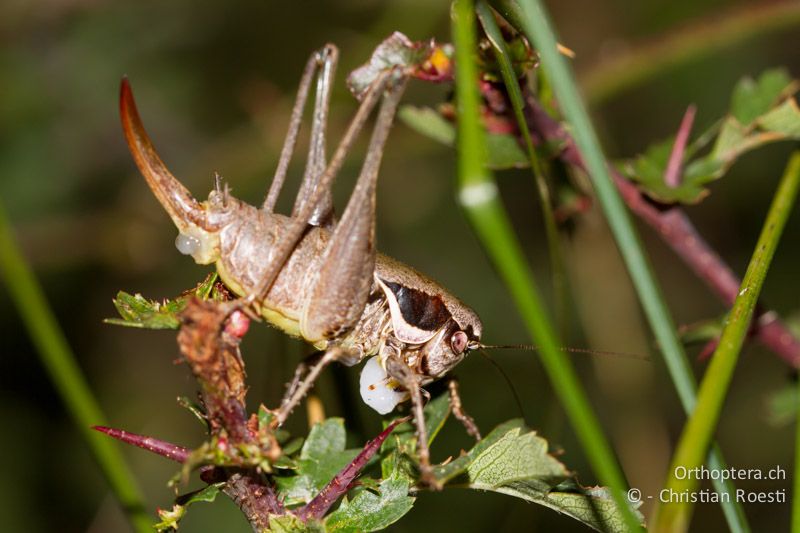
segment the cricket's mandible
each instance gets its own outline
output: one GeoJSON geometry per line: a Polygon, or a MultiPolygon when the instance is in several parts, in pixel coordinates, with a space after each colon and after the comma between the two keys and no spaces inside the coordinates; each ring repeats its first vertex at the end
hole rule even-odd
{"type": "MultiPolygon", "coordinates": [[[[339,51],[332,45],[327,45],[311,56],[304,71],[277,170],[264,204],[259,209],[232,197],[219,178],[207,201],[200,202],[170,173],[153,147],[141,123],[127,79],[122,81],[120,107],[123,128],[130,151],[148,184],[179,230],[176,247],[202,265],[214,263],[223,282],[249,306],[253,306],[267,321],[292,336],[301,337],[321,351],[311,364],[302,364],[276,413],[276,424],[281,425],[311,387],[324,367],[334,361],[350,366],[370,357],[361,375],[361,392],[365,402],[382,414],[392,411],[397,404],[410,398],[419,440],[420,466],[423,481],[433,485],[423,416],[424,392],[421,387],[446,375],[471,350],[481,346],[482,323],[473,311],[437,283],[404,264],[376,252],[375,243],[376,181],[384,147],[408,77],[401,67],[389,68],[377,76],[363,95],[359,108],[329,162],[325,153],[326,126],[333,76],[339,51]],[[305,105],[315,79],[316,90],[306,168],[291,216],[273,212],[297,138],[305,105]],[[361,173],[340,219],[334,215],[331,193],[332,184],[362,127],[379,102],[380,106],[361,173]]],[[[475,437],[479,435],[473,421],[457,408],[453,410],[475,437]]],[[[454,406],[460,407],[454,382],[450,388],[454,406]]]]}

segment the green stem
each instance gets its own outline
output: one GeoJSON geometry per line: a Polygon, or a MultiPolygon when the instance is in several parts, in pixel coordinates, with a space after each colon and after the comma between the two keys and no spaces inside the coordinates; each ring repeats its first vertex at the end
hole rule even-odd
{"type": "Polygon", "coordinates": [[[601,482],[610,487],[612,495],[627,528],[632,531],[640,529],[638,521],[624,497],[624,478],[569,360],[559,348],[560,344],[546,314],[537,288],[506,214],[498,199],[496,183],[485,165],[486,157],[485,134],[480,123],[479,112],[478,76],[474,55],[476,49],[473,3],[469,0],[456,0],[454,11],[454,41],[456,48],[456,78],[460,199],[482,243],[505,281],[530,334],[538,346],[543,365],[549,376],[592,466],[601,482]]]}
{"type": "Polygon", "coordinates": [[[535,150],[524,112],[525,104],[517,76],[510,59],[510,53],[500,30],[495,20],[493,12],[485,2],[481,0],[476,5],[476,11],[479,19],[494,50],[495,57],[498,62],[503,80],[508,93],[519,129],[524,141],[530,165],[541,200],[542,212],[550,256],[555,300],[555,313],[558,330],[562,335],[566,334],[567,328],[568,291],[565,264],[559,241],[558,229],[553,211],[550,190],[541,162],[535,150]]]}
{"type": "MultiPolygon", "coordinates": [[[[767,272],[784,227],[795,200],[800,182],[800,152],[794,152],[773,200],[756,247],[742,282],[741,289],[736,299],[720,338],[719,344],[706,371],[698,393],[697,405],[685,427],[674,455],[666,489],[680,493],[684,491],[693,492],[697,489],[698,481],[694,476],[682,476],[679,480],[674,474],[676,467],[691,469],[700,467],[707,452],[719,419],[722,408],[751,320],[767,272]]],[[[685,531],[688,527],[693,507],[691,502],[681,503],[664,503],[657,511],[653,522],[655,531],[685,531]]]]}
{"type": "MultiPolygon", "coordinates": [[[[677,336],[667,308],[624,206],[611,180],[599,142],[578,93],[577,86],[567,63],[556,49],[556,40],[547,17],[538,0],[524,11],[512,0],[495,0],[505,17],[524,32],[529,39],[536,44],[543,59],[543,67],[548,75],[566,117],[573,127],[575,142],[586,161],[599,200],[638,294],[649,323],[663,354],[666,365],[685,412],[691,414],[697,400],[697,387],[689,361],[677,336]]],[[[734,497],[734,487],[732,481],[715,479],[713,483],[717,492],[728,495],[720,503],[729,528],[736,532],[745,532],[750,530],[742,507],[734,497]]],[[[719,449],[715,445],[709,453],[708,466],[715,469],[725,468],[725,462],[719,449]]]]}
{"type": "Polygon", "coordinates": [[[95,425],[107,425],[47,302],[42,290],[15,243],[4,209],[0,205],[0,271],[44,366],[74,422],[89,447],[126,514],[134,530],[143,533],[152,531],[152,521],[148,515],[133,477],[128,469],[116,444],[109,438],[91,429],[95,425]]]}
{"type": "MultiPolygon", "coordinates": [[[[557,41],[546,11],[539,0],[495,0],[504,16],[522,30],[528,39],[534,43],[542,58],[542,65],[572,131],[576,146],[584,158],[597,196],[616,241],[652,330],[661,349],[669,372],[683,407],[687,413],[691,412],[696,402],[696,385],[690,365],[677,336],[675,328],[629,216],[609,173],[605,158],[580,96],[570,68],[563,56],[557,50],[557,41]]],[[[730,495],[721,504],[731,531],[750,531],[740,504],[732,496],[734,488],[730,481],[715,480],[714,484],[717,491],[730,495]]],[[[713,468],[724,467],[724,462],[718,449],[713,448],[709,456],[709,466],[713,468]]]]}

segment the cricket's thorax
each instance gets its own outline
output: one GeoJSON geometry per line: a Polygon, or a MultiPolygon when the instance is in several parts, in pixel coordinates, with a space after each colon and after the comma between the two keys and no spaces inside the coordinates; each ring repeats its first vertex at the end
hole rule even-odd
{"type": "MultiPolygon", "coordinates": [[[[318,272],[330,238],[329,230],[311,225],[291,254],[263,301],[262,316],[272,324],[288,334],[303,338],[321,350],[335,343],[353,354],[341,363],[354,365],[365,357],[380,354],[382,360],[393,351],[402,355],[409,365],[431,380],[439,378],[464,358],[465,348],[456,352],[451,347],[451,337],[458,331],[464,331],[466,341],[480,341],[481,323],[476,314],[435,282],[410,267],[381,254],[377,254],[373,279],[368,299],[361,315],[349,328],[326,337],[312,338],[304,331],[303,312],[308,299],[309,281],[318,272]]],[[[281,239],[291,219],[283,215],[269,214],[241,202],[239,209],[253,209],[248,216],[232,217],[233,222],[220,231],[220,251],[217,268],[222,279],[239,296],[249,295],[263,277],[273,249],[281,239]]]]}

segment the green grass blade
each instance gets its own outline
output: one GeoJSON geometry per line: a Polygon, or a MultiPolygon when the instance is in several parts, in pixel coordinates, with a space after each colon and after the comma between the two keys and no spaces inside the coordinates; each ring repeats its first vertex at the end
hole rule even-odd
{"type": "Polygon", "coordinates": [[[135,531],[144,533],[152,531],[152,521],[148,515],[133,477],[124,461],[116,444],[109,438],[91,429],[92,425],[106,425],[104,418],[47,303],[42,290],[15,243],[4,209],[0,205],[0,270],[10,293],[44,365],[64,404],[103,472],[135,531]]]}
{"type": "MultiPolygon", "coordinates": [[[[696,408],[685,427],[673,458],[671,472],[678,466],[684,467],[688,470],[701,466],[712,439],[743,343],[746,337],[762,286],[785,224],[796,198],[800,181],[800,152],[794,152],[774,198],[746,272],[740,290],[721,335],[719,344],[701,382],[696,408]]],[[[664,503],[657,511],[654,521],[655,531],[682,531],[687,530],[694,504],[688,503],[664,503]]],[[[684,491],[694,492],[698,485],[698,479],[678,479],[672,475],[668,477],[666,488],[680,493],[684,491]]]]}
{"type": "Polygon", "coordinates": [[[473,6],[471,0],[457,0],[455,4],[454,39],[456,50],[456,77],[460,198],[477,233],[508,287],[529,332],[539,348],[543,364],[582,444],[592,466],[601,482],[609,486],[629,530],[638,530],[638,522],[624,496],[624,478],[583,390],[568,359],[559,348],[559,343],[546,314],[537,288],[506,214],[498,199],[496,184],[484,164],[486,157],[485,137],[479,117],[479,97],[477,89],[477,70],[475,63],[476,42],[473,6]]]}
{"type": "Polygon", "coordinates": [[[476,11],[480,22],[493,48],[495,57],[499,65],[503,81],[509,96],[519,130],[523,138],[532,173],[539,193],[551,264],[555,301],[554,308],[558,330],[563,336],[567,330],[569,299],[564,258],[559,242],[559,235],[553,210],[550,188],[540,160],[535,151],[534,145],[524,113],[525,104],[517,76],[510,59],[510,53],[504,38],[496,22],[491,8],[482,0],[476,3],[476,11]]]}
{"type": "MultiPolygon", "coordinates": [[[[496,0],[499,9],[507,19],[522,29],[526,36],[536,47],[542,57],[542,65],[564,114],[571,126],[575,141],[586,162],[597,196],[619,248],[655,337],[663,353],[665,362],[683,407],[687,414],[693,410],[696,402],[696,385],[688,360],[676,334],[676,330],[635,231],[629,215],[611,179],[600,144],[579,94],[574,78],[565,58],[557,50],[557,41],[547,14],[539,0],[496,0]]],[[[722,506],[731,531],[749,531],[743,509],[731,496],[722,506]]],[[[734,491],[732,482],[715,480],[714,484],[716,491],[733,496],[734,491]]],[[[725,464],[718,449],[710,451],[709,466],[713,468],[721,467],[725,464]]]]}

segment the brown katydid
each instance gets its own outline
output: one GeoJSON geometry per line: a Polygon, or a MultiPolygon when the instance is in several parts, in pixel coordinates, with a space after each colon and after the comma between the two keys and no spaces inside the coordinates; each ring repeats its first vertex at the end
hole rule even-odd
{"type": "MultiPolygon", "coordinates": [[[[178,227],[177,248],[201,264],[214,263],[223,282],[242,299],[242,306],[252,307],[269,322],[290,335],[301,337],[322,352],[313,364],[300,366],[274,419],[280,426],[307,393],[324,367],[334,361],[350,366],[369,358],[361,377],[363,397],[368,404],[385,415],[406,398],[411,400],[417,433],[422,483],[437,487],[431,468],[423,410],[425,392],[421,387],[448,374],[471,350],[481,347],[482,324],[476,313],[438,284],[413,269],[375,251],[376,182],[385,144],[408,77],[403,67],[389,68],[377,75],[363,95],[358,109],[329,163],[325,155],[326,126],[333,75],[339,53],[334,45],[327,45],[310,57],[302,76],[287,135],[275,175],[261,209],[233,198],[219,180],[206,201],[199,203],[169,171],[155,151],[141,123],[127,79],[122,81],[120,107],[123,128],[132,155],[154,194],[178,227]],[[308,156],[302,182],[290,217],[273,212],[296,142],[304,108],[316,76],[316,89],[308,156]],[[363,125],[380,101],[380,107],[360,175],[340,220],[335,219],[331,195],[332,184],[363,125]]],[[[450,388],[453,411],[475,437],[480,437],[474,422],[462,411],[454,382],[450,388]]]]}

